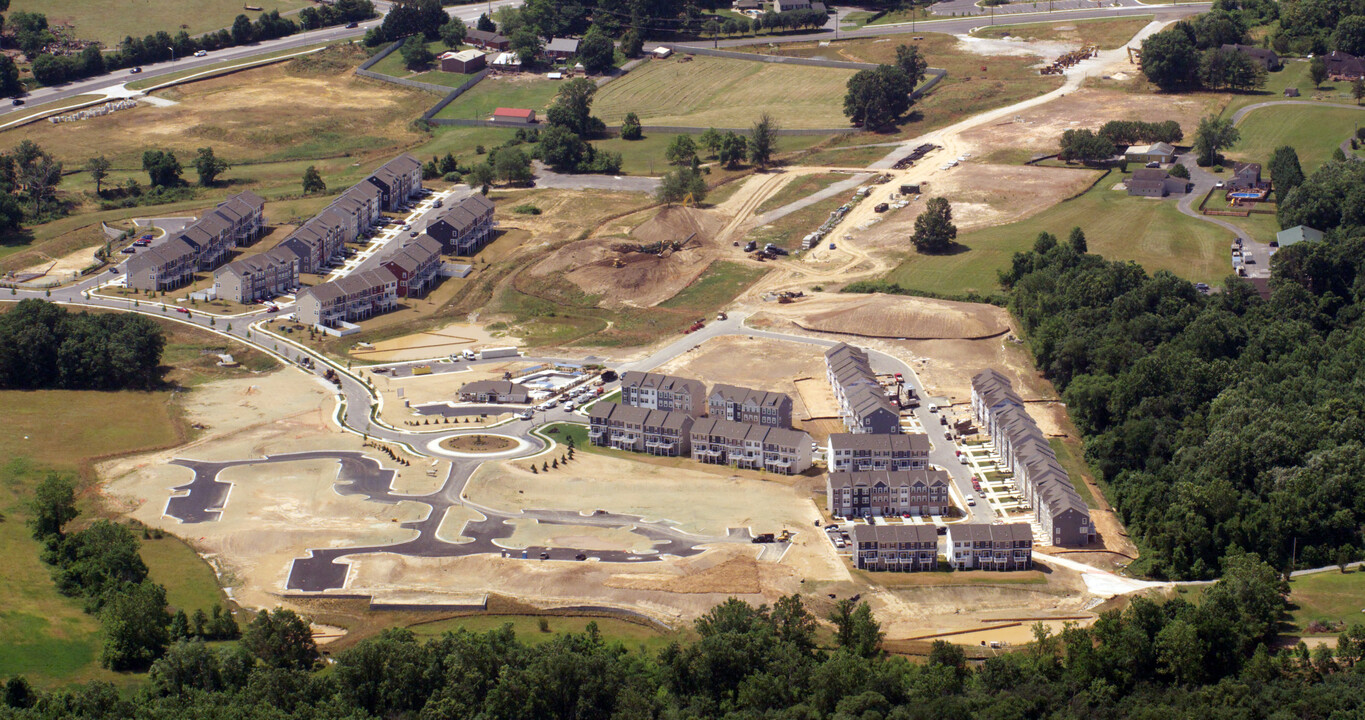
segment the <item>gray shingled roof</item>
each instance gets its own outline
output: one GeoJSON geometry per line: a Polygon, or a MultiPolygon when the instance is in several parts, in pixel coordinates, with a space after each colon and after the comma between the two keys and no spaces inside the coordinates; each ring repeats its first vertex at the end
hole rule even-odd
{"type": "Polygon", "coordinates": [[[897,452],[929,452],[931,445],[927,435],[916,433],[888,434],[858,433],[836,433],[829,436],[830,445],[835,450],[859,450],[897,452]]]}
{"type": "Polygon", "coordinates": [[[855,544],[859,543],[874,542],[880,544],[905,543],[932,543],[936,546],[938,541],[937,532],[934,526],[930,525],[898,524],[874,525],[866,524],[855,524],[853,528],[852,539],[855,544]]]}

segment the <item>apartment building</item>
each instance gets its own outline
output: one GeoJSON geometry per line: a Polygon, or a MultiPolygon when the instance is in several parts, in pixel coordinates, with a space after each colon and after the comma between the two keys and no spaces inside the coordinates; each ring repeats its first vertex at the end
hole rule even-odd
{"type": "Polygon", "coordinates": [[[430,236],[423,235],[405,243],[402,247],[382,259],[381,264],[392,272],[398,280],[398,297],[421,297],[436,283],[437,274],[441,264],[441,244],[430,236]]]}
{"type": "Polygon", "coordinates": [[[708,401],[708,416],[735,421],[785,428],[791,428],[792,402],[790,397],[782,393],[770,392],[724,384],[718,384],[712,388],[708,401]]]}
{"type": "Polygon", "coordinates": [[[403,153],[378,168],[362,182],[368,183],[378,189],[380,200],[379,206],[381,210],[393,212],[399,210],[407,200],[422,190],[422,177],[421,162],[408,153],[403,153]]]}
{"type": "Polygon", "coordinates": [[[1023,497],[1033,508],[1044,536],[1055,546],[1083,546],[1095,540],[1096,530],[1088,509],[1057,459],[1045,436],[1027,412],[1021,399],[1003,374],[987,369],[972,378],[972,407],[982,431],[989,435],[1004,465],[1014,474],[1016,483],[1023,497]]]}
{"type": "Polygon", "coordinates": [[[215,297],[241,303],[250,303],[275,297],[290,292],[299,286],[299,257],[291,250],[281,246],[267,252],[238,259],[227,264],[215,272],[214,281],[215,297]]]}
{"type": "Polygon", "coordinates": [[[300,272],[314,274],[323,272],[337,258],[342,254],[349,225],[349,218],[343,218],[340,213],[328,213],[324,211],[299,227],[281,242],[279,247],[290,249],[299,259],[300,272]]]}
{"type": "Polygon", "coordinates": [[[213,270],[225,262],[234,248],[254,242],[264,231],[263,210],[265,200],[250,192],[244,192],[230,197],[162,242],[141,251],[127,261],[125,268],[126,286],[133,289],[165,291],[188,284],[197,270],[213,270]]]}
{"type": "Polygon", "coordinates": [[[840,517],[883,517],[907,515],[943,515],[952,505],[949,488],[950,476],[939,468],[896,471],[830,472],[827,477],[827,509],[833,515],[840,517]]]}
{"type": "Polygon", "coordinates": [[[826,462],[830,471],[897,471],[922,469],[928,466],[928,456],[932,446],[926,434],[896,434],[836,433],[830,435],[827,442],[826,462]]]}
{"type": "Polygon", "coordinates": [[[841,343],[826,352],[827,378],[830,383],[846,429],[851,433],[887,434],[900,432],[899,409],[887,396],[885,391],[877,381],[866,352],[846,343],[841,343]]]}
{"type": "Polygon", "coordinates": [[[858,524],[853,527],[852,534],[854,563],[858,569],[873,571],[899,571],[904,572],[931,571],[937,569],[938,555],[938,537],[934,526],[901,524],[880,525],[858,524]]]}
{"type": "Polygon", "coordinates": [[[706,396],[704,384],[697,380],[636,371],[630,371],[621,375],[621,404],[641,408],[683,412],[694,417],[702,415],[705,409],[706,396]]]}
{"type": "Polygon", "coordinates": [[[438,217],[426,226],[425,233],[439,241],[445,253],[463,256],[473,256],[493,238],[496,225],[494,218],[494,204],[481,194],[475,194],[452,203],[442,211],[438,217]]]}
{"type": "Polygon", "coordinates": [[[322,283],[306,289],[298,294],[296,314],[298,321],[325,328],[334,328],[343,323],[353,323],[393,309],[397,303],[397,278],[386,268],[379,268],[355,273],[335,281],[322,283]]]}
{"type": "Polygon", "coordinates": [[[600,402],[593,405],[589,413],[589,441],[595,445],[659,456],[685,456],[690,452],[690,432],[694,422],[694,418],[686,413],[655,410],[612,403],[600,402]]]}
{"type": "Polygon", "coordinates": [[[140,290],[167,291],[181,287],[192,281],[194,273],[198,267],[198,255],[195,247],[179,238],[172,238],[155,246],[144,249],[125,262],[124,269],[127,287],[140,290]]]}
{"type": "Polygon", "coordinates": [[[1031,568],[1031,556],[1033,541],[1032,533],[1027,523],[996,524],[980,523],[954,523],[947,526],[947,558],[952,568],[960,570],[970,570],[974,569],[1000,571],[1025,570],[1031,568]]]}
{"type": "Polygon", "coordinates": [[[705,463],[728,465],[744,469],[764,470],[784,474],[799,474],[809,468],[812,462],[812,443],[809,434],[799,431],[715,418],[698,419],[691,427],[691,454],[694,459],[705,463]]]}
{"type": "Polygon", "coordinates": [[[529,396],[528,391],[524,386],[510,381],[492,380],[481,380],[464,384],[459,391],[459,398],[465,402],[524,404],[528,402],[529,396]]]}

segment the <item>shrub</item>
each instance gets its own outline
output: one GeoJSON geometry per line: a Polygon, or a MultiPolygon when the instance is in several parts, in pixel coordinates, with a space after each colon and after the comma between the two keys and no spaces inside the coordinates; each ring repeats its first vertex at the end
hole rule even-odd
{"type": "Polygon", "coordinates": [[[516,206],[512,210],[514,213],[524,215],[540,215],[542,211],[537,206],[528,203],[516,206]]]}

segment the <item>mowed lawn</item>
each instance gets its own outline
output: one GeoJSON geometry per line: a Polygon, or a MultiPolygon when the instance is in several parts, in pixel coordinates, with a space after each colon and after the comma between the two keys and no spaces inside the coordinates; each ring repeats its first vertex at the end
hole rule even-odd
{"type": "Polygon", "coordinates": [[[1008,266],[1015,252],[1031,249],[1038,234],[1046,230],[1064,241],[1073,227],[1082,227],[1088,240],[1089,251],[1111,260],[1135,260],[1150,273],[1165,269],[1193,282],[1217,283],[1232,273],[1226,252],[1232,237],[1230,232],[1179,213],[1175,197],[1158,200],[1130,197],[1124,191],[1111,189],[1123,176],[1113,171],[1084,194],[1019,222],[959,234],[957,241],[968,249],[951,255],[911,255],[885,278],[906,288],[948,294],[999,292],[997,271],[1008,266]]]}
{"type": "MultiPolygon", "coordinates": [[[[117,0],[12,0],[9,10],[45,13],[51,24],[66,23],[74,25],[76,34],[81,39],[102,41],[107,47],[114,47],[127,36],[143,37],[159,30],[175,35],[185,25],[190,36],[230,27],[237,15],[245,14],[254,21],[263,13],[244,10],[243,0],[117,0]]],[[[259,6],[265,11],[277,10],[283,15],[314,4],[309,0],[256,0],[247,4],[259,6]]]]}
{"type": "Polygon", "coordinates": [[[563,82],[528,75],[488,78],[476,85],[444,108],[435,116],[440,118],[488,119],[498,107],[503,107],[536,110],[538,120],[543,118],[544,111],[552,102],[563,82]]]}
{"type": "Polygon", "coordinates": [[[1016,25],[996,25],[975,29],[971,35],[984,38],[1002,38],[1011,37],[1026,41],[1074,42],[1079,45],[1093,44],[1103,49],[1120,48],[1134,37],[1140,30],[1152,21],[1152,15],[1052,23],[1036,23],[1016,25]]]}
{"type": "Polygon", "coordinates": [[[747,128],[765,111],[786,128],[839,128],[849,126],[842,109],[847,82],[854,71],[697,56],[684,63],[679,55],[665,60],[654,59],[603,87],[594,98],[594,114],[610,125],[619,124],[628,112],[635,112],[644,124],[707,127],[747,128]]]}
{"type": "Polygon", "coordinates": [[[1315,621],[1327,624],[1342,622],[1348,626],[1365,622],[1365,571],[1357,568],[1348,573],[1341,573],[1335,570],[1298,577],[1291,581],[1290,603],[1295,607],[1291,612],[1293,625],[1306,634],[1308,624],[1315,621]]]}
{"type": "Polygon", "coordinates": [[[1351,137],[1358,123],[1365,122],[1365,109],[1286,105],[1262,108],[1250,112],[1238,126],[1241,140],[1226,154],[1232,158],[1263,163],[1268,161],[1275,148],[1284,145],[1292,146],[1296,150],[1305,175],[1310,175],[1327,160],[1341,143],[1351,137]]]}

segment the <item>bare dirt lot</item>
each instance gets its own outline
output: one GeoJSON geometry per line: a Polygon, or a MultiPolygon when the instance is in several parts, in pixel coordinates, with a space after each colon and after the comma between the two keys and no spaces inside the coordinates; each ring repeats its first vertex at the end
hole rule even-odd
{"type": "Polygon", "coordinates": [[[668,299],[695,280],[719,254],[715,238],[722,225],[719,217],[708,211],[694,208],[666,207],[631,232],[628,240],[596,238],[571,243],[533,266],[531,272],[534,277],[560,272],[586,294],[599,297],[601,306],[626,305],[650,307],[668,299]],[[630,252],[627,247],[670,245],[674,243],[681,245],[680,249],[666,248],[659,252],[630,252]]]}
{"type": "Polygon", "coordinates": [[[966,339],[992,336],[1009,331],[1008,319],[993,306],[906,296],[875,294],[848,296],[821,296],[811,301],[785,307],[800,308],[795,314],[786,314],[796,324],[807,329],[828,332],[848,332],[864,336],[923,339],[966,339]]]}
{"type": "Polygon", "coordinates": [[[348,353],[355,358],[373,362],[394,362],[447,356],[468,349],[477,349],[483,347],[517,345],[519,340],[501,333],[491,333],[482,326],[474,323],[452,323],[436,329],[373,343],[371,348],[353,348],[348,353]]]}
{"type": "MultiPolygon", "coordinates": [[[[467,383],[479,380],[501,380],[506,372],[512,372],[537,365],[529,362],[506,362],[502,363],[480,363],[463,372],[434,373],[429,375],[412,375],[399,378],[390,377],[387,373],[366,372],[363,376],[373,379],[375,388],[383,398],[382,416],[391,423],[401,427],[418,416],[411,408],[431,403],[457,402],[459,389],[467,383]]],[[[503,414],[483,419],[472,417],[463,418],[470,422],[490,423],[502,419],[503,414]]]]}

